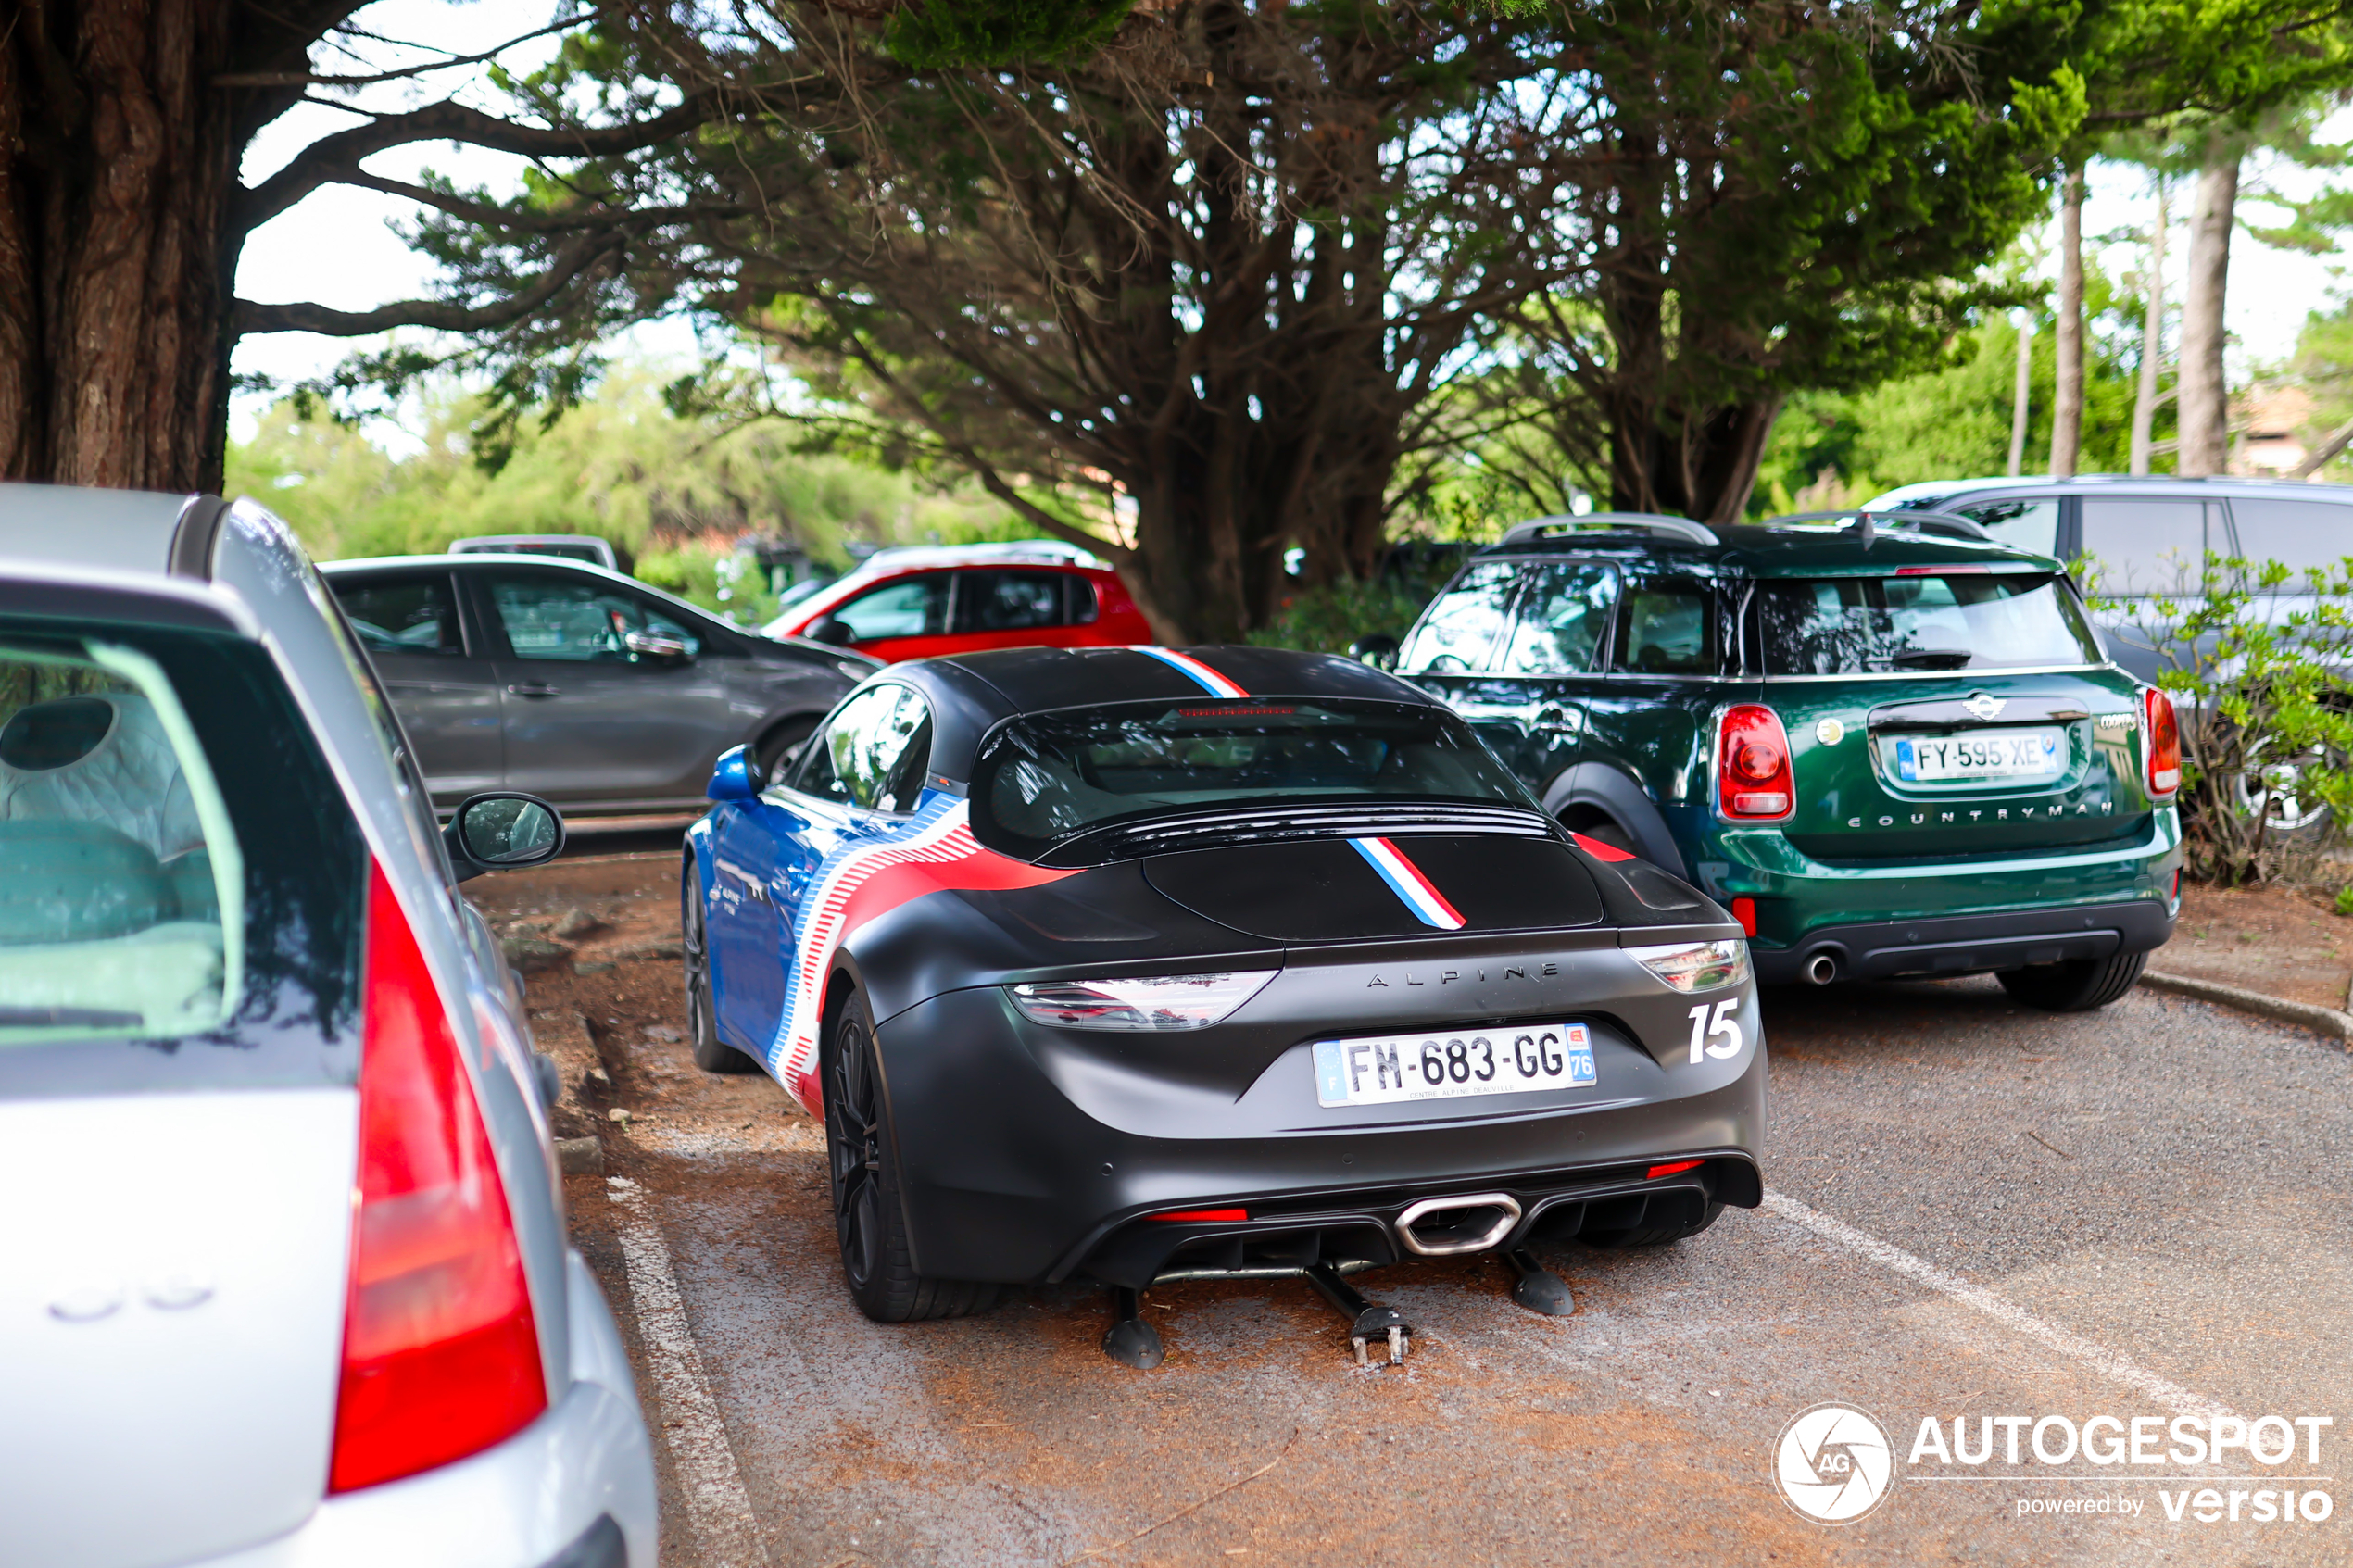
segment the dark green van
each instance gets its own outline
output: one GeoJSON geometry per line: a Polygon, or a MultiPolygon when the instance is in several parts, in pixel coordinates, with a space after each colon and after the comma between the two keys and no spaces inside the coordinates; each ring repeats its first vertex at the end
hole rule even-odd
{"type": "Polygon", "coordinates": [[[1424,612],[1395,654],[1396,669],[1455,706],[1568,827],[1682,875],[1726,906],[1750,933],[1757,975],[1768,983],[1994,972],[2020,1001],[2061,1011],[2100,1007],[2123,993],[2171,934],[2179,898],[2178,735],[2169,700],[2105,660],[2073,585],[2053,559],[1990,541],[1969,521],[1901,514],[1713,529],[1678,519],[1609,515],[1525,523],[1474,558],[1424,612]]]}

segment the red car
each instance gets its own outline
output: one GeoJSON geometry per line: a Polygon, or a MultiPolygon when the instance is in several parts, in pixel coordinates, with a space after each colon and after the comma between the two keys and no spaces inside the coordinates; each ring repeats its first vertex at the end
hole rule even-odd
{"type": "Polygon", "coordinates": [[[1155,636],[1115,574],[1092,555],[1064,545],[1034,542],[887,550],[762,628],[767,636],[798,636],[849,647],[887,662],[1023,646],[1076,646],[1151,645],[1155,636]]]}

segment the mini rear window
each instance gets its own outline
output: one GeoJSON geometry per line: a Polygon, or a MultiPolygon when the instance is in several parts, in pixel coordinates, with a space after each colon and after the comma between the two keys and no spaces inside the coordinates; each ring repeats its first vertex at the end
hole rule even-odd
{"type": "Polygon", "coordinates": [[[1906,673],[2094,664],[2102,659],[2096,643],[2072,600],[2052,573],[1949,573],[1761,583],[1756,589],[1755,616],[1768,676],[1906,673]]]}

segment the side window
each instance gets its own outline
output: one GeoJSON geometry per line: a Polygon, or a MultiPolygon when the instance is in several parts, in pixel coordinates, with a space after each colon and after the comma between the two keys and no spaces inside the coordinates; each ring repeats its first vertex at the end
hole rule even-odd
{"type": "Polygon", "coordinates": [[[1504,626],[1513,588],[1522,569],[1518,563],[1496,561],[1474,565],[1459,583],[1430,606],[1401,651],[1398,669],[1406,674],[1486,671],[1494,646],[1504,626]]]}
{"type": "Polygon", "coordinates": [[[1567,563],[1546,567],[1533,577],[1500,667],[1504,672],[1517,674],[1567,674],[1592,669],[1601,637],[1617,596],[1617,574],[1605,566],[1567,563]]]}
{"type": "Polygon", "coordinates": [[[698,657],[705,651],[701,638],[693,628],[649,604],[642,604],[637,608],[643,629],[656,634],[674,638],[684,643],[689,658],[698,657]]]}
{"type": "Polygon", "coordinates": [[[954,631],[960,633],[983,633],[1053,628],[1066,623],[1063,584],[1071,578],[1063,573],[1002,571],[968,571],[956,573],[954,631]]]}
{"type": "Polygon", "coordinates": [[[927,705],[915,691],[897,684],[884,684],[865,689],[842,707],[806,747],[788,786],[804,794],[865,809],[901,814],[914,809],[928,763],[931,734],[927,705]]]}
{"type": "Polygon", "coordinates": [[[566,662],[624,661],[629,656],[625,639],[628,632],[640,629],[640,608],[635,598],[597,583],[533,575],[500,575],[490,578],[489,588],[496,615],[517,659],[566,662]]]}
{"type": "Polygon", "coordinates": [[[1100,612],[1099,596],[1095,584],[1083,575],[1074,572],[1063,574],[1067,598],[1068,610],[1067,619],[1069,624],[1077,625],[1091,624],[1097,620],[1100,612]]]}
{"type": "Polygon", "coordinates": [[[2048,556],[2057,555],[2060,501],[2056,497],[2017,497],[1960,506],[1952,510],[1975,521],[2001,543],[2048,556]]]}
{"type": "MultiPolygon", "coordinates": [[[[2090,592],[2120,597],[2194,590],[2201,580],[2208,540],[2206,506],[2198,501],[2122,497],[2086,497],[2082,504],[2082,553],[2087,559],[2082,580],[2090,592]]],[[[2211,538],[2212,548],[2226,550],[2227,542],[2218,526],[2211,538]]]]}
{"type": "Polygon", "coordinates": [[[450,579],[445,572],[421,576],[347,578],[330,582],[330,587],[362,645],[374,654],[462,654],[463,646],[450,579]]]}
{"type": "Polygon", "coordinates": [[[1619,617],[1616,668],[1636,673],[1712,674],[1717,672],[1711,594],[1701,584],[1653,581],[1628,590],[1619,617]]]}
{"type": "Polygon", "coordinates": [[[860,642],[941,634],[946,629],[950,575],[943,572],[918,574],[884,583],[834,609],[830,614],[860,642]]]}
{"type": "Polygon", "coordinates": [[[2353,556],[2353,507],[2323,502],[2258,497],[2233,499],[2231,504],[2241,555],[2254,564],[2277,560],[2299,573],[2306,568],[2338,569],[2345,556],[2353,556]]]}

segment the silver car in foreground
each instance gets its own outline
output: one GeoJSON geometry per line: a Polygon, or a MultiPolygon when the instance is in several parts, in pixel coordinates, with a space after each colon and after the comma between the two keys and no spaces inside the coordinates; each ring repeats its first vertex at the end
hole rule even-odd
{"type": "Polygon", "coordinates": [[[515,984],[457,883],[475,872],[539,861],[560,847],[561,823],[547,806],[509,794],[468,803],[445,835],[378,680],[322,583],[280,521],[248,501],[0,485],[0,1560],[13,1568],[432,1564],[438,1568],[653,1568],[658,1546],[651,1448],[614,1320],[567,1235],[542,1089],[515,984]]]}

